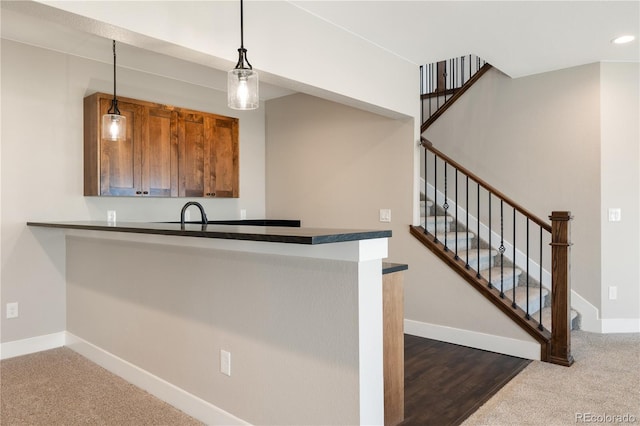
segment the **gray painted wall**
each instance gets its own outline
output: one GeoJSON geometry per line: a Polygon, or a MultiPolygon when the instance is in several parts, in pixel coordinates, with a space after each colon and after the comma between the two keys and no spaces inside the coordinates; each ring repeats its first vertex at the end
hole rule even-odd
{"type": "MultiPolygon", "coordinates": [[[[252,424],[309,425],[360,424],[359,295],[359,262],[298,257],[82,237],[68,237],[67,242],[68,281],[67,286],[68,332],[85,340],[252,424]],[[221,349],[231,352],[231,377],[219,371],[221,349]]],[[[382,360],[378,367],[382,400],[382,360]]]]}
{"type": "Polygon", "coordinates": [[[638,234],[639,219],[638,150],[638,64],[604,64],[593,64],[516,79],[512,79],[495,70],[489,72],[426,132],[426,136],[437,147],[542,218],[546,218],[552,210],[570,210],[574,217],[572,224],[572,288],[599,310],[601,319],[630,319],[631,323],[640,317],[639,277],[636,265],[639,257],[638,239],[628,237],[638,234]],[[606,216],[608,207],[623,207],[623,222],[609,223],[606,216]],[[611,284],[618,287],[618,300],[608,301],[608,288],[611,284]]]}
{"type": "Polygon", "coordinates": [[[303,218],[303,226],[318,227],[353,227],[392,230],[393,236],[389,241],[389,260],[408,264],[409,268],[405,275],[405,319],[496,335],[520,341],[531,342],[530,337],[507,318],[408,233],[413,219],[413,188],[414,176],[413,163],[417,150],[413,135],[413,120],[396,120],[306,95],[297,94],[267,102],[266,125],[267,161],[266,165],[267,215],[277,217],[303,218]],[[391,209],[392,223],[379,223],[379,209],[391,209]]]}
{"type": "MultiPolygon", "coordinates": [[[[83,197],[83,97],[96,91],[111,92],[113,87],[112,65],[13,42],[2,39],[2,84],[1,91],[2,113],[1,145],[2,177],[1,243],[2,251],[2,298],[1,341],[5,342],[65,331],[65,263],[63,235],[59,232],[42,230],[36,233],[26,227],[26,221],[83,220],[106,220],[106,210],[116,209],[118,220],[176,220],[186,199],[147,199],[83,197]],[[7,320],[3,312],[7,302],[19,302],[20,318],[7,320]]],[[[264,217],[264,109],[240,114],[227,108],[225,93],[171,79],[127,69],[118,69],[118,95],[187,107],[241,118],[240,133],[240,199],[201,200],[210,218],[239,218],[239,209],[246,209],[248,217],[264,217]]],[[[158,66],[162,65],[163,56],[158,56],[158,66]]]]}

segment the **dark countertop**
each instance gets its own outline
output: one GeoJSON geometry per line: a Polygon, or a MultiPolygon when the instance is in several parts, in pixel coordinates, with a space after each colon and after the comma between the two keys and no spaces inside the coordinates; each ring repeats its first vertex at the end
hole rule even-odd
{"type": "Polygon", "coordinates": [[[209,224],[205,226],[198,224],[187,223],[182,230],[180,223],[123,222],[117,222],[111,225],[104,221],[79,221],[75,222],[27,222],[27,226],[82,230],[179,236],[257,241],[312,245],[392,237],[391,230],[330,229],[320,228],[305,228],[286,226],[265,226],[222,224],[209,224]]]}
{"type": "Polygon", "coordinates": [[[401,271],[408,270],[408,266],[407,264],[403,264],[386,262],[382,262],[382,269],[383,267],[382,273],[383,275],[401,271]]]}

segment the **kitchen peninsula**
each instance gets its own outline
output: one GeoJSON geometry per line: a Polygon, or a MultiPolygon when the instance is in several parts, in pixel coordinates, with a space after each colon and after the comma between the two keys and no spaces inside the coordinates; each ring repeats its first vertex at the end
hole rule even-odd
{"type": "Polygon", "coordinates": [[[383,424],[383,324],[382,259],[387,256],[388,230],[342,230],[271,226],[176,223],[29,222],[34,234],[42,227],[64,230],[66,237],[67,316],[68,346],[116,371],[124,377],[209,424],[383,424]]]}

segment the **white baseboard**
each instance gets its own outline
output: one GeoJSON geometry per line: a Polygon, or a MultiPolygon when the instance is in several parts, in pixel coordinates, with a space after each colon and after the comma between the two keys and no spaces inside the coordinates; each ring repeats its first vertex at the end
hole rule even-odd
{"type": "Polygon", "coordinates": [[[59,332],[46,335],[38,336],[30,338],[2,343],[0,346],[0,359],[6,359],[10,358],[61,347],[65,345],[65,332],[59,332]]]}
{"type": "Polygon", "coordinates": [[[209,425],[245,425],[249,424],[214,405],[124,360],[68,332],[66,332],[66,346],[113,373],[133,384],[145,390],[160,399],[181,410],[191,416],[209,425]]]}
{"type": "Polygon", "coordinates": [[[536,342],[526,341],[450,327],[434,324],[405,319],[404,322],[404,333],[412,335],[446,342],[518,357],[535,360],[540,360],[541,351],[540,344],[536,342]]]}
{"type": "Polygon", "coordinates": [[[586,331],[600,333],[602,332],[602,323],[600,319],[599,310],[584,298],[577,293],[572,288],[571,295],[571,307],[579,313],[580,317],[580,329],[586,331]]]}
{"type": "Polygon", "coordinates": [[[602,327],[601,332],[605,334],[612,333],[636,333],[640,332],[640,318],[617,318],[615,319],[601,319],[602,327]]]}
{"type": "Polygon", "coordinates": [[[571,305],[580,315],[580,329],[585,331],[605,334],[614,333],[636,333],[640,332],[640,318],[601,318],[599,309],[594,306],[589,302],[573,290],[571,296],[571,305]]]}

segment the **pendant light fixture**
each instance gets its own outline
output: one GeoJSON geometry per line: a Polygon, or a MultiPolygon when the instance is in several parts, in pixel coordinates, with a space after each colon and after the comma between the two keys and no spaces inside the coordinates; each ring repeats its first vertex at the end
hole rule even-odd
{"type": "Polygon", "coordinates": [[[258,85],[258,73],[252,69],[252,66],[247,59],[246,54],[247,50],[243,46],[243,0],[240,0],[240,21],[241,45],[238,50],[239,54],[239,59],[234,69],[228,72],[228,106],[233,109],[242,110],[250,110],[259,108],[258,85]]]}
{"type": "Polygon", "coordinates": [[[116,41],[113,39],[113,83],[114,87],[113,92],[113,98],[111,102],[111,105],[107,113],[102,118],[102,138],[111,141],[118,141],[125,140],[127,128],[126,117],[122,115],[118,107],[118,102],[116,96],[116,41]]]}

